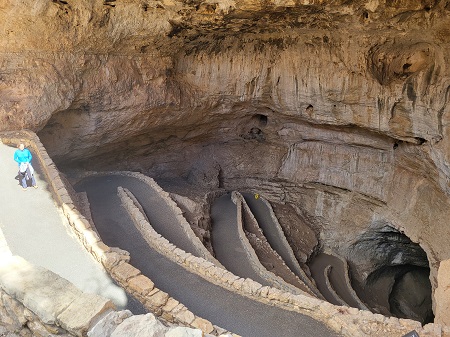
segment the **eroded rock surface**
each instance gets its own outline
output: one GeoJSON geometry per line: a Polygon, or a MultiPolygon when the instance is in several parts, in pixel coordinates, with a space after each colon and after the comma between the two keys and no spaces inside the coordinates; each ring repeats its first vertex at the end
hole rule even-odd
{"type": "Polygon", "coordinates": [[[258,191],[274,202],[291,206],[317,233],[320,244],[347,258],[357,269],[361,282],[373,266],[364,266],[351,253],[351,248],[376,223],[387,223],[423,248],[430,264],[430,286],[435,290],[438,264],[450,256],[448,220],[450,216],[449,182],[450,172],[449,109],[450,89],[450,32],[448,25],[450,6],[447,1],[308,1],[274,0],[262,2],[250,0],[143,1],[139,0],[109,1],[80,0],[24,1],[6,0],[0,3],[1,36],[0,41],[0,131],[27,128],[37,131],[50,154],[61,168],[116,169],[137,170],[161,178],[182,177],[205,188],[244,189],[258,191]]]}

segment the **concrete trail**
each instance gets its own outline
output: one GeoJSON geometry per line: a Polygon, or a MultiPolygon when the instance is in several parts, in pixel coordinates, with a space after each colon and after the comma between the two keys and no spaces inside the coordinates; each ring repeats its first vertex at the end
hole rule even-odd
{"type": "Polygon", "coordinates": [[[320,253],[310,262],[310,268],[312,275],[316,281],[319,289],[329,302],[338,305],[342,305],[342,301],[349,306],[361,309],[369,310],[367,308],[357,296],[350,284],[348,276],[348,268],[338,257],[324,253],[320,253]]]}
{"type": "MultiPolygon", "coordinates": [[[[18,171],[17,163],[13,159],[13,155],[16,148],[0,143],[0,230],[2,234],[2,253],[17,255],[22,257],[34,265],[41,266],[54,272],[72,283],[81,290],[87,293],[94,293],[110,299],[115,303],[118,308],[126,308],[129,304],[125,291],[117,286],[98,262],[89,254],[78,240],[72,233],[66,219],[54,201],[47,183],[44,179],[39,161],[35,155],[32,161],[35,172],[38,188],[29,188],[24,192],[16,178],[18,171]]],[[[135,302],[136,307],[133,312],[142,307],[135,302]]]]}
{"type": "Polygon", "coordinates": [[[300,267],[297,261],[294,261],[293,253],[289,250],[290,248],[287,242],[284,242],[283,238],[277,230],[277,228],[273,222],[270,210],[264,203],[263,199],[261,198],[256,199],[253,193],[242,193],[242,194],[264,233],[266,238],[274,250],[282,257],[286,264],[293,272],[297,272],[300,267]]]}
{"type": "Polygon", "coordinates": [[[216,257],[224,266],[229,271],[238,276],[244,278],[249,278],[263,285],[270,285],[260,274],[249,261],[248,256],[238,233],[237,210],[237,206],[232,200],[229,193],[218,198],[213,204],[211,208],[212,227],[211,236],[212,243],[216,257]]]}
{"type": "Polygon", "coordinates": [[[166,234],[172,237],[171,242],[181,239],[181,232],[167,233],[167,229],[174,228],[167,224],[167,215],[172,210],[161,205],[155,207],[148,203],[155,197],[151,195],[154,191],[147,189],[138,179],[113,175],[91,177],[81,181],[75,187],[77,191],[86,191],[91,205],[93,219],[102,239],[107,245],[119,247],[128,251],[131,257],[130,263],[151,279],[157,287],[182,303],[190,310],[199,316],[204,318],[221,327],[245,337],[269,337],[278,336],[289,337],[312,336],[339,336],[324,325],[308,316],[261,303],[239,295],[216,285],[210,283],[201,277],[192,273],[150,248],[135,227],[126,210],[122,208],[117,192],[119,186],[126,188],[136,197],[150,219],[155,230],[166,229],[166,234]]]}
{"type": "Polygon", "coordinates": [[[264,280],[263,285],[267,284],[273,287],[289,293],[314,296],[307,286],[293,273],[282,259],[272,247],[264,236],[259,224],[243,196],[238,191],[233,191],[231,195],[231,200],[235,205],[237,216],[232,217],[227,214],[220,216],[222,207],[217,207],[224,197],[216,199],[213,204],[211,217],[212,221],[211,232],[213,248],[216,252],[220,250],[222,254],[218,258],[227,262],[231,269],[237,276],[248,277],[238,270],[245,271],[252,268],[259,278],[264,280]],[[234,257],[236,249],[246,254],[240,254],[239,258],[234,257]],[[270,262],[269,269],[265,266],[263,262],[270,262]],[[214,212],[215,209],[219,209],[219,212],[214,212]],[[228,225],[232,221],[232,227],[228,225]]]}
{"type": "MultiPolygon", "coordinates": [[[[109,183],[110,189],[103,191],[107,194],[111,193],[116,194],[118,186],[130,187],[133,195],[137,198],[143,210],[149,221],[158,233],[174,244],[179,248],[196,256],[202,257],[203,253],[198,247],[183,231],[173,210],[161,196],[161,195],[153,190],[142,181],[134,177],[118,174],[116,175],[108,175],[106,179],[109,183]]],[[[86,178],[85,184],[96,184],[98,180],[95,176],[94,178],[86,178]]],[[[199,239],[197,244],[203,247],[199,239]]],[[[207,252],[208,256],[212,255],[207,252]]],[[[115,222],[115,219],[110,220],[115,222]]],[[[194,237],[196,235],[192,233],[194,237]]]]}

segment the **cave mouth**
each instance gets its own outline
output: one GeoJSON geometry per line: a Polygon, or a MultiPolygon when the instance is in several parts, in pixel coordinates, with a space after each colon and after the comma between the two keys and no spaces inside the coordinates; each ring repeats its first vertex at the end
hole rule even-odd
{"type": "Polygon", "coordinates": [[[394,316],[402,318],[413,318],[424,324],[432,323],[434,320],[434,315],[432,310],[431,291],[431,284],[429,280],[430,268],[411,266],[405,272],[398,276],[393,286],[389,297],[390,311],[394,316]]]}
{"type": "Polygon", "coordinates": [[[356,267],[352,269],[353,279],[364,280],[358,284],[354,284],[356,292],[372,311],[395,317],[411,319],[421,322],[423,325],[434,321],[434,316],[432,308],[432,287],[429,279],[430,271],[429,262],[425,252],[418,243],[413,242],[404,234],[389,225],[385,225],[380,228],[372,229],[363,234],[353,247],[349,258],[356,267]],[[368,275],[365,279],[360,275],[368,275]]]}

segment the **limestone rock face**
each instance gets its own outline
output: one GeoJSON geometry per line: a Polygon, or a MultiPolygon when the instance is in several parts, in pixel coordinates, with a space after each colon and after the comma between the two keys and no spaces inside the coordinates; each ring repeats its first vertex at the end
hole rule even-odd
{"type": "MultiPolygon", "coordinates": [[[[450,179],[450,70],[448,66],[450,54],[449,3],[436,0],[413,1],[235,0],[148,0],[52,0],[2,0],[0,4],[0,130],[29,129],[35,130],[60,168],[79,166],[91,169],[121,169],[136,170],[162,178],[183,177],[206,188],[248,189],[258,191],[273,202],[287,205],[297,213],[286,219],[305,218],[319,235],[320,244],[348,258],[360,282],[364,283],[373,266],[352,255],[352,247],[381,222],[404,234],[425,251],[430,264],[430,284],[435,290],[439,262],[449,258],[450,179]]],[[[295,232],[295,223],[285,225],[295,232]]]]}
{"type": "Polygon", "coordinates": [[[449,318],[447,314],[449,309],[449,298],[448,292],[449,288],[450,288],[448,284],[449,276],[448,272],[449,268],[449,263],[450,261],[446,260],[441,262],[441,265],[439,269],[438,280],[438,288],[436,289],[435,296],[437,300],[436,317],[436,321],[441,323],[441,324],[449,326],[450,325],[449,318]]]}

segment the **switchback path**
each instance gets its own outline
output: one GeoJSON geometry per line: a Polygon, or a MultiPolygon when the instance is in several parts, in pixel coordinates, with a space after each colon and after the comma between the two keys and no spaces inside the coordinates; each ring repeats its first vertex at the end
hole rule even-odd
{"type": "MultiPolygon", "coordinates": [[[[165,223],[165,214],[172,211],[160,205],[156,207],[146,203],[156,196],[151,195],[153,191],[145,187],[143,183],[136,178],[114,175],[108,176],[96,176],[84,179],[74,187],[79,191],[86,191],[90,202],[93,219],[102,239],[107,245],[119,247],[128,251],[131,257],[130,263],[153,281],[157,287],[182,303],[190,310],[199,316],[204,318],[221,327],[245,337],[268,337],[281,336],[285,337],[318,336],[338,336],[322,323],[304,315],[264,304],[239,295],[209,282],[197,275],[192,273],[150,248],[133,224],[126,211],[121,206],[120,200],[117,194],[117,187],[121,186],[131,191],[135,196],[147,214],[155,230],[172,228],[165,223]]],[[[171,233],[172,240],[176,240],[183,233],[171,233]]]]}
{"type": "Polygon", "coordinates": [[[324,253],[320,253],[310,262],[310,269],[313,276],[317,283],[321,288],[327,300],[331,303],[339,305],[339,301],[335,299],[333,295],[326,286],[325,274],[324,272],[327,267],[331,265],[331,271],[329,275],[329,281],[332,288],[340,298],[348,305],[357,308],[361,308],[361,304],[356,299],[356,295],[346,280],[345,274],[348,272],[343,263],[338,257],[324,253]]]}
{"type": "Polygon", "coordinates": [[[282,241],[279,233],[270,213],[270,209],[265,205],[262,199],[258,199],[254,197],[254,194],[250,193],[242,193],[245,200],[256,219],[266,238],[271,246],[283,259],[290,269],[294,272],[296,272],[297,266],[291,263],[291,257],[286,244],[282,241]]]}
{"type": "Polygon", "coordinates": [[[16,178],[18,171],[18,165],[13,159],[13,155],[16,148],[0,143],[0,230],[3,234],[4,238],[2,246],[5,253],[8,247],[12,254],[20,256],[35,265],[41,266],[52,271],[71,282],[81,290],[88,293],[94,293],[110,299],[120,308],[125,308],[128,304],[125,292],[115,284],[100,264],[89,254],[78,240],[71,232],[66,219],[54,201],[46,181],[43,178],[38,160],[35,155],[32,161],[35,172],[38,188],[29,188],[24,192],[16,178]]]}
{"type": "Polygon", "coordinates": [[[245,250],[238,233],[237,212],[237,207],[231,199],[229,193],[218,198],[212,206],[211,211],[212,225],[211,236],[212,242],[217,259],[230,271],[237,276],[244,278],[249,278],[263,285],[270,285],[267,281],[263,279],[248,260],[245,250]]]}

